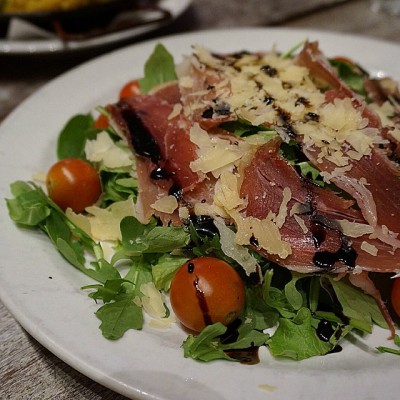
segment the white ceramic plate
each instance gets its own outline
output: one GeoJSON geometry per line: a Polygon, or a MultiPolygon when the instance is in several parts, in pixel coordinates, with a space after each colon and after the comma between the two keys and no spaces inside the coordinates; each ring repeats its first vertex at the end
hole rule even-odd
{"type": "MultiPolygon", "coordinates": [[[[260,350],[261,363],[251,366],[226,362],[200,363],[184,357],[180,346],[186,335],[176,326],[164,332],[147,327],[142,331],[130,331],[123,339],[113,342],[103,338],[98,328],[99,322],[93,313],[97,307],[80,288],[89,282],[87,278],[65,262],[42,233],[20,230],[9,220],[4,202],[0,208],[0,298],[25,329],[49,350],[76,369],[98,382],[131,398],[174,400],[178,399],[205,400],[274,399],[393,399],[398,397],[399,358],[389,354],[378,354],[372,350],[378,345],[391,345],[386,341],[387,331],[377,330],[363,342],[345,343],[343,352],[298,362],[272,359],[265,349],[260,350]]],[[[97,105],[114,100],[121,85],[130,79],[141,76],[143,64],[156,44],[161,41],[174,54],[176,61],[189,52],[191,44],[203,44],[216,51],[265,50],[275,44],[284,52],[303,39],[319,40],[321,47],[328,56],[343,55],[351,56],[375,73],[385,71],[395,77],[400,60],[400,46],[364,38],[320,32],[279,29],[250,29],[227,31],[207,31],[159,39],[123,49],[94,60],[67,73],[47,85],[31,97],[6,119],[0,128],[0,198],[10,197],[8,186],[11,181],[30,179],[33,173],[47,170],[55,160],[55,145],[58,132],[69,117],[80,112],[87,112],[97,105]]]]}
{"type": "Polygon", "coordinates": [[[159,7],[170,12],[171,18],[167,20],[163,21],[154,22],[112,33],[105,34],[97,37],[81,41],[76,41],[64,42],[58,38],[54,37],[44,38],[26,37],[17,40],[5,39],[0,39],[0,55],[13,54],[35,54],[58,53],[68,52],[89,49],[120,42],[137,37],[149,32],[157,29],[171,22],[177,18],[189,7],[191,0],[159,0],[159,7]]]}

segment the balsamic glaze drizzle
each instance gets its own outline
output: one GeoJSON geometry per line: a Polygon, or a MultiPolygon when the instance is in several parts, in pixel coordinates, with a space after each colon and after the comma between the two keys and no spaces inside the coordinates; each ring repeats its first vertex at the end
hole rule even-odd
{"type": "Polygon", "coordinates": [[[189,272],[190,274],[194,272],[194,270],[195,266],[193,262],[189,262],[187,265],[188,274],[189,272]]]}
{"type": "Polygon", "coordinates": [[[200,309],[202,312],[203,318],[205,325],[210,325],[212,324],[212,320],[210,316],[208,307],[207,302],[205,298],[204,292],[200,289],[199,284],[199,278],[196,276],[195,280],[193,282],[196,292],[196,297],[197,297],[200,309]]]}
{"type": "Polygon", "coordinates": [[[156,167],[150,174],[150,178],[154,180],[162,180],[171,178],[171,174],[166,170],[160,167],[156,167]]]}
{"type": "Polygon", "coordinates": [[[319,322],[317,329],[317,335],[319,339],[325,342],[329,341],[331,336],[334,334],[334,330],[331,323],[324,319],[319,322]]]}
{"type": "MultiPolygon", "coordinates": [[[[329,270],[333,268],[336,262],[341,261],[350,269],[354,269],[356,265],[357,253],[352,246],[351,240],[341,232],[334,222],[316,213],[315,202],[311,191],[309,189],[306,202],[310,206],[311,224],[310,229],[316,250],[317,248],[318,250],[326,239],[327,233],[330,230],[339,232],[341,242],[340,247],[336,252],[322,251],[316,251],[313,257],[313,263],[318,267],[325,270],[329,270]]],[[[309,185],[308,181],[304,180],[304,184],[309,185]]]]}
{"type": "Polygon", "coordinates": [[[129,135],[129,139],[134,149],[137,154],[151,159],[152,162],[156,163],[161,160],[161,154],[158,145],[143,122],[141,117],[141,113],[134,110],[126,101],[121,100],[117,104],[122,116],[127,125],[129,135]]]}

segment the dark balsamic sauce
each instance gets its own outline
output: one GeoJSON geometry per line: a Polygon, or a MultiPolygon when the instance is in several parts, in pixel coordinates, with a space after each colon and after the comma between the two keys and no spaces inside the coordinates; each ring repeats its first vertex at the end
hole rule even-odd
{"type": "Polygon", "coordinates": [[[223,116],[230,115],[231,111],[230,106],[228,103],[222,102],[220,103],[218,103],[215,107],[215,113],[218,115],[223,116]]]}
{"type": "Polygon", "coordinates": [[[348,267],[351,269],[354,269],[356,264],[357,252],[348,244],[342,241],[342,244],[338,251],[334,252],[323,251],[315,253],[313,259],[313,263],[317,266],[323,269],[331,269],[336,262],[340,261],[344,263],[348,267]]]}
{"type": "MultiPolygon", "coordinates": [[[[223,351],[228,355],[243,364],[252,365],[256,364],[260,362],[258,354],[259,347],[255,346],[252,346],[246,349],[232,349],[223,351]]],[[[241,319],[237,319],[227,326],[227,330],[224,334],[220,336],[221,343],[225,344],[234,343],[237,339],[239,335],[238,329],[241,324],[241,319]]]]}
{"type": "Polygon", "coordinates": [[[278,72],[276,68],[272,67],[269,65],[265,65],[260,68],[261,70],[262,71],[270,77],[274,77],[278,75],[278,72]]]}
{"type": "Polygon", "coordinates": [[[250,244],[257,248],[259,247],[259,243],[257,239],[253,234],[250,238],[250,241],[249,239],[250,244]]]}
{"type": "Polygon", "coordinates": [[[290,114],[286,111],[277,106],[274,106],[274,108],[282,122],[282,126],[281,126],[285,132],[289,137],[293,139],[297,137],[297,133],[293,126],[292,126],[290,114]]]}
{"type": "Polygon", "coordinates": [[[319,322],[317,329],[317,335],[319,339],[325,342],[328,342],[333,334],[334,334],[334,330],[331,323],[324,319],[319,322]]]}
{"type": "Polygon", "coordinates": [[[150,178],[154,180],[160,180],[169,179],[171,176],[171,174],[166,170],[160,167],[156,167],[150,174],[150,178]]]}
{"type": "Polygon", "coordinates": [[[212,217],[205,215],[196,216],[198,215],[191,215],[188,222],[192,222],[193,226],[198,234],[203,235],[210,237],[212,237],[217,234],[218,234],[218,230],[215,225],[212,217]]]}
{"type": "Polygon", "coordinates": [[[201,116],[206,119],[211,119],[213,116],[214,111],[212,107],[210,107],[206,109],[202,112],[201,116]]]}
{"type": "Polygon", "coordinates": [[[199,284],[199,278],[196,276],[195,280],[193,282],[194,288],[195,286],[196,295],[201,312],[202,312],[203,318],[205,325],[210,325],[212,324],[212,320],[210,316],[208,307],[206,299],[203,291],[200,289],[199,284]]]}
{"type": "Polygon", "coordinates": [[[308,112],[305,116],[304,118],[305,122],[311,121],[315,122],[319,122],[320,116],[316,113],[312,112],[308,112]]]}
{"type": "Polygon", "coordinates": [[[122,100],[117,105],[125,122],[126,122],[129,133],[129,139],[134,149],[137,154],[151,159],[156,164],[161,158],[160,149],[148,129],[143,122],[141,118],[141,114],[135,110],[126,102],[122,100]]]}
{"type": "Polygon", "coordinates": [[[282,126],[285,132],[289,137],[293,139],[297,137],[297,133],[296,131],[291,124],[287,123],[286,123],[282,126]]]}
{"type": "Polygon", "coordinates": [[[194,272],[194,270],[195,266],[193,262],[189,262],[187,265],[188,274],[189,272],[190,274],[194,272]]]}
{"type": "Polygon", "coordinates": [[[225,350],[225,353],[232,358],[239,361],[241,364],[252,365],[258,364],[260,361],[258,353],[259,351],[259,347],[254,346],[247,349],[239,349],[225,350]]]}
{"type": "Polygon", "coordinates": [[[264,102],[266,105],[270,105],[274,103],[275,99],[273,97],[269,96],[265,96],[264,101],[264,102]]]}
{"type": "Polygon", "coordinates": [[[313,241],[316,248],[319,248],[325,240],[326,238],[326,229],[325,227],[321,225],[316,223],[312,223],[310,227],[310,229],[312,236],[313,241]]]}
{"type": "Polygon", "coordinates": [[[337,345],[326,354],[331,354],[338,353],[342,351],[342,346],[338,345],[337,345]]]}
{"type": "MultiPolygon", "coordinates": [[[[329,321],[322,319],[319,323],[316,332],[319,339],[324,342],[329,342],[329,341],[333,334],[335,334],[335,330],[333,329],[332,325],[329,321]]],[[[342,351],[342,347],[340,345],[336,345],[326,354],[330,354],[337,353],[341,351],[342,351]]],[[[339,335],[340,337],[340,332],[339,335]]]]}
{"type": "Polygon", "coordinates": [[[318,267],[325,270],[328,270],[333,268],[336,262],[341,261],[350,269],[355,269],[356,261],[358,255],[352,246],[351,241],[336,228],[333,222],[317,214],[316,214],[312,195],[310,190],[307,197],[307,201],[310,206],[311,220],[311,224],[310,229],[315,246],[318,250],[325,240],[328,230],[336,230],[340,235],[341,244],[339,249],[335,252],[323,251],[317,251],[313,257],[313,263],[318,267]]]}
{"type": "Polygon", "coordinates": [[[303,105],[307,107],[311,105],[310,104],[309,100],[304,97],[300,96],[295,102],[295,106],[303,105]]]}
{"type": "Polygon", "coordinates": [[[168,192],[168,195],[172,195],[173,196],[179,201],[182,197],[182,190],[180,186],[178,184],[174,183],[170,188],[168,192]]]}

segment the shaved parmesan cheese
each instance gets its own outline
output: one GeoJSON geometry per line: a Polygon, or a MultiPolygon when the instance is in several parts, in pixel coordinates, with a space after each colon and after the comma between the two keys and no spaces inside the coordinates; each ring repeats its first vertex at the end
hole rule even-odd
{"type": "Polygon", "coordinates": [[[131,198],[124,201],[116,202],[105,209],[95,206],[91,206],[86,208],[87,215],[79,214],[75,214],[71,209],[67,209],[66,214],[69,219],[95,240],[108,241],[121,240],[120,223],[123,218],[127,216],[136,216],[135,205],[131,198]]]}
{"type": "Polygon", "coordinates": [[[230,213],[236,224],[237,228],[237,233],[235,237],[235,242],[240,245],[249,245],[251,240],[257,240],[259,246],[272,255],[277,255],[284,260],[286,258],[292,253],[290,244],[282,240],[279,229],[273,221],[275,216],[271,213],[263,220],[252,217],[245,217],[235,210],[230,213]]]}
{"type": "Polygon", "coordinates": [[[37,172],[32,175],[32,179],[39,182],[44,183],[46,182],[47,173],[45,172],[37,172]]]}
{"type": "Polygon", "coordinates": [[[173,110],[171,112],[168,117],[168,120],[170,120],[177,116],[181,113],[182,109],[182,105],[179,103],[175,104],[174,105],[173,110]]]}
{"type": "Polygon", "coordinates": [[[160,292],[155,286],[153,282],[149,282],[145,283],[141,283],[140,290],[142,292],[143,296],[141,300],[143,308],[148,315],[156,319],[160,319],[166,316],[166,308],[160,292]]]}
{"type": "Polygon", "coordinates": [[[148,326],[155,329],[163,329],[170,328],[176,321],[175,317],[172,315],[168,316],[170,317],[165,318],[151,319],[149,322],[148,326]]]}
{"type": "Polygon", "coordinates": [[[221,173],[220,178],[216,183],[215,187],[214,202],[216,205],[224,208],[228,210],[231,210],[240,206],[244,205],[244,200],[240,197],[239,192],[239,184],[238,177],[229,170],[225,170],[225,171],[221,173]]]}
{"type": "Polygon", "coordinates": [[[378,250],[376,246],[372,245],[369,243],[365,241],[363,241],[361,245],[361,249],[366,252],[374,256],[377,256],[378,250]]]}
{"type": "Polygon", "coordinates": [[[152,208],[160,212],[162,212],[168,214],[172,214],[178,207],[178,202],[175,196],[171,195],[169,195],[161,198],[155,201],[155,203],[151,205],[152,208]]]}
{"type": "Polygon", "coordinates": [[[221,172],[221,168],[233,163],[241,158],[244,153],[248,151],[249,145],[244,141],[240,141],[232,143],[230,140],[219,138],[221,137],[208,135],[207,131],[203,130],[197,122],[190,128],[190,140],[198,146],[197,154],[198,158],[190,163],[190,166],[193,172],[201,172],[206,173],[213,172],[217,178],[221,172]]]}
{"type": "Polygon", "coordinates": [[[308,233],[309,230],[308,230],[307,226],[306,226],[304,221],[299,215],[295,214],[293,216],[296,221],[302,230],[304,234],[308,233]]]}
{"type": "Polygon", "coordinates": [[[179,207],[178,211],[180,219],[183,220],[188,219],[190,216],[189,209],[186,207],[179,207]]]}
{"type": "Polygon", "coordinates": [[[371,234],[375,230],[372,226],[365,224],[352,222],[347,220],[336,220],[336,221],[339,225],[343,234],[347,236],[357,238],[355,237],[360,237],[367,234],[371,234]]]}
{"type": "Polygon", "coordinates": [[[107,168],[113,169],[115,168],[128,167],[133,165],[133,155],[131,150],[127,147],[121,147],[116,145],[106,131],[102,131],[97,135],[96,139],[86,141],[85,150],[86,158],[92,162],[100,162],[107,168]]]}
{"type": "Polygon", "coordinates": [[[250,255],[248,249],[235,243],[235,233],[228,227],[226,225],[223,219],[215,216],[214,220],[214,224],[217,228],[220,234],[221,250],[228,256],[235,260],[238,264],[242,266],[245,271],[247,275],[249,275],[254,272],[261,272],[257,262],[255,258],[250,255]]]}
{"type": "Polygon", "coordinates": [[[283,197],[282,202],[280,206],[279,211],[277,215],[274,219],[274,221],[278,228],[282,227],[284,223],[288,213],[288,209],[287,205],[288,203],[291,199],[291,192],[290,188],[286,187],[283,190],[283,197]]]}
{"type": "Polygon", "coordinates": [[[229,217],[229,216],[225,210],[221,207],[215,204],[199,203],[195,203],[193,208],[195,215],[197,215],[202,216],[200,215],[214,216],[218,215],[225,218],[229,217]]]}
{"type": "Polygon", "coordinates": [[[93,238],[91,230],[91,226],[89,217],[87,215],[81,214],[77,214],[73,212],[71,208],[67,208],[65,212],[66,215],[69,220],[77,226],[83,231],[87,234],[93,238]]]}

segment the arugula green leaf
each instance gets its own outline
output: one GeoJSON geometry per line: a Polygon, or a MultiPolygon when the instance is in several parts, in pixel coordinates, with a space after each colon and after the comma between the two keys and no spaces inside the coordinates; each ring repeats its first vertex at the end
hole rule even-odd
{"type": "Polygon", "coordinates": [[[16,223],[30,227],[37,226],[49,216],[51,211],[48,205],[47,197],[43,191],[43,190],[31,182],[16,181],[10,185],[11,192],[15,197],[12,199],[6,199],[7,208],[11,219],[16,223]]]}
{"type": "Polygon", "coordinates": [[[332,344],[323,341],[318,338],[315,328],[312,327],[311,314],[310,310],[306,308],[301,308],[293,319],[280,318],[278,327],[273,336],[269,339],[267,343],[270,349],[271,353],[274,357],[286,357],[296,360],[300,360],[319,355],[324,355],[332,349],[332,344]]]}
{"type": "Polygon", "coordinates": [[[132,329],[138,330],[142,329],[144,319],[142,308],[133,302],[134,297],[134,293],[124,293],[119,295],[115,302],[108,303],[103,306],[96,312],[96,316],[101,320],[100,328],[104,337],[108,339],[115,340],[121,338],[127,330],[132,329]]]}
{"type": "MultiPolygon", "coordinates": [[[[256,287],[246,288],[246,300],[244,309],[242,313],[241,319],[245,321],[251,321],[253,328],[258,330],[262,330],[273,327],[277,324],[279,317],[279,313],[273,308],[266,303],[264,296],[265,289],[261,285],[256,287]]],[[[264,287],[265,280],[263,285],[264,287]]]]}
{"type": "Polygon", "coordinates": [[[343,279],[338,281],[333,279],[332,277],[327,277],[333,289],[342,308],[343,315],[349,318],[349,324],[355,328],[368,333],[372,333],[373,322],[384,328],[388,327],[386,322],[375,301],[371,296],[367,295],[360,290],[348,283],[343,279]]]}
{"type": "Polygon", "coordinates": [[[93,299],[97,302],[97,300],[102,300],[104,303],[108,303],[114,300],[116,300],[121,291],[121,285],[125,282],[130,282],[126,280],[121,278],[117,279],[110,279],[106,281],[103,285],[100,284],[87,285],[81,288],[84,290],[93,289],[96,291],[89,293],[88,296],[93,299]]]}
{"type": "Polygon", "coordinates": [[[245,119],[238,117],[237,120],[224,122],[219,125],[222,128],[238,136],[244,137],[260,133],[261,132],[269,132],[272,138],[278,134],[271,128],[261,125],[255,126],[245,119]]]}
{"type": "Polygon", "coordinates": [[[91,114],[79,114],[72,117],[66,124],[59,135],[57,145],[57,153],[58,159],[73,158],[78,158],[85,159],[84,150],[86,140],[88,137],[92,137],[99,131],[93,128],[94,121],[91,114]]]}
{"type": "Polygon", "coordinates": [[[238,336],[236,340],[232,342],[228,343],[221,343],[220,348],[225,351],[230,350],[239,350],[248,349],[252,347],[258,347],[262,346],[266,344],[270,337],[269,333],[264,333],[258,329],[254,329],[253,320],[248,322],[244,322],[239,326],[237,330],[238,336]]]}
{"type": "Polygon", "coordinates": [[[159,85],[167,82],[176,80],[177,78],[175,70],[175,63],[172,56],[162,44],[157,44],[155,47],[153,52],[145,63],[144,70],[144,77],[138,81],[142,93],[148,93],[153,88],[159,85]]]}
{"type": "Polygon", "coordinates": [[[278,311],[281,316],[289,319],[295,317],[295,311],[287,299],[284,291],[272,286],[270,286],[268,290],[268,296],[266,299],[266,303],[271,307],[278,311]]]}
{"type": "Polygon", "coordinates": [[[166,253],[162,255],[152,267],[152,273],[153,281],[157,289],[163,289],[166,293],[169,289],[171,281],[176,271],[190,258],[183,256],[177,255],[173,255],[166,253]]]}
{"type": "Polygon", "coordinates": [[[16,197],[12,199],[6,199],[7,205],[11,219],[18,224],[31,228],[36,228],[41,230],[46,233],[61,255],[71,264],[93,279],[103,282],[110,278],[115,278],[120,276],[118,270],[103,260],[103,254],[100,245],[96,243],[84,232],[70,221],[63,212],[44,192],[40,187],[31,182],[27,182],[17,181],[10,185],[12,194],[16,197]],[[96,261],[92,263],[92,267],[86,266],[85,250],[95,255],[96,261]]]}
{"type": "Polygon", "coordinates": [[[227,329],[222,323],[218,323],[206,326],[198,336],[191,335],[183,342],[182,347],[184,350],[184,357],[187,358],[191,357],[196,360],[208,362],[218,359],[223,359],[233,361],[238,361],[226,354],[219,344],[219,337],[225,333],[227,329]]]}
{"type": "Polygon", "coordinates": [[[356,92],[362,95],[366,96],[366,91],[364,87],[365,75],[356,65],[351,65],[347,62],[335,59],[330,59],[329,61],[332,66],[336,69],[337,73],[342,80],[346,83],[356,92]]]}
{"type": "Polygon", "coordinates": [[[102,206],[106,206],[112,203],[125,200],[131,197],[136,200],[138,192],[138,186],[137,179],[131,177],[129,173],[115,172],[117,173],[102,171],[100,175],[101,177],[103,192],[101,198],[102,202],[102,206]]]}
{"type": "Polygon", "coordinates": [[[287,300],[293,308],[293,309],[297,311],[298,310],[304,305],[304,300],[303,295],[296,287],[297,282],[301,279],[306,277],[306,276],[298,274],[294,272],[292,272],[292,277],[291,281],[286,284],[284,290],[285,295],[287,300]]]}
{"type": "Polygon", "coordinates": [[[120,223],[122,238],[122,243],[123,251],[132,256],[144,253],[165,253],[170,252],[187,244],[189,240],[189,235],[182,227],[170,227],[156,226],[153,221],[146,225],[140,223],[135,217],[125,217],[120,223]]]}
{"type": "Polygon", "coordinates": [[[285,59],[293,57],[294,53],[306,43],[308,39],[306,39],[308,38],[304,39],[295,45],[287,51],[286,52],[281,54],[280,57],[280,58],[285,59]]]}
{"type": "Polygon", "coordinates": [[[103,285],[87,285],[82,289],[94,289],[96,290],[88,295],[95,300],[102,300],[105,304],[98,309],[96,315],[101,321],[100,329],[104,337],[113,340],[121,338],[127,330],[132,329],[141,330],[144,320],[142,307],[135,299],[140,299],[143,295],[140,289],[142,284],[153,281],[149,265],[146,261],[144,257],[133,257],[131,267],[124,278],[107,280],[103,285]]]}
{"type": "Polygon", "coordinates": [[[132,283],[133,286],[130,289],[135,295],[141,298],[143,295],[140,289],[141,285],[152,281],[152,277],[151,268],[150,262],[147,260],[145,256],[131,258],[132,264],[128,272],[125,276],[124,279],[132,283]]]}
{"type": "Polygon", "coordinates": [[[388,353],[396,355],[400,355],[400,341],[400,336],[396,334],[394,338],[394,343],[399,349],[397,349],[381,346],[377,347],[377,350],[382,353],[388,353]]]}

